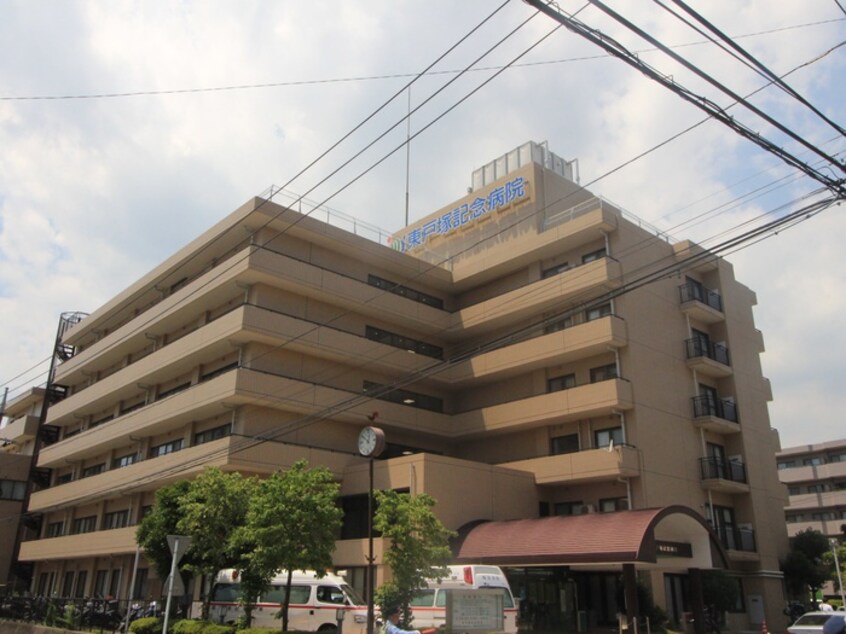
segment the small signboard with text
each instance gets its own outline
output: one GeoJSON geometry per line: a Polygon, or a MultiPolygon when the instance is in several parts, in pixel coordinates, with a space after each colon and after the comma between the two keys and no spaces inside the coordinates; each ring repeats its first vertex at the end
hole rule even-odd
{"type": "Polygon", "coordinates": [[[446,623],[450,632],[504,632],[504,616],[503,593],[501,589],[456,589],[447,592],[446,611],[446,623]]]}

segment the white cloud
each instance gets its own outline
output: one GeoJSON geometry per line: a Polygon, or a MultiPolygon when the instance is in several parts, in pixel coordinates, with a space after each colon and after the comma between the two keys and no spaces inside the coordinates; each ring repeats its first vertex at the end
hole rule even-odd
{"type": "MultiPolygon", "coordinates": [[[[251,196],[284,183],[410,79],[399,75],[391,78],[122,98],[0,102],[0,317],[11,336],[0,342],[0,382],[46,357],[61,310],[92,310],[251,196]]],[[[428,2],[282,3],[267,1],[150,3],[125,0],[103,3],[78,0],[64,3],[7,2],[0,28],[0,96],[61,95],[155,91],[410,74],[422,69],[494,8],[489,2],[434,0],[428,2]]],[[[578,158],[585,183],[701,119],[704,114],[562,28],[519,62],[559,62],[511,68],[415,139],[411,152],[411,220],[457,199],[469,184],[471,170],[528,140],[545,141],[562,157],[578,158]]],[[[784,445],[806,442],[799,431],[810,424],[820,438],[842,435],[829,425],[842,403],[834,377],[845,374],[836,350],[843,340],[836,326],[843,302],[832,289],[842,288],[843,235],[835,210],[733,257],[739,279],[758,292],[757,320],[768,343],[763,369],[774,381],[773,425],[781,426],[784,445]]],[[[689,220],[791,170],[712,121],[598,183],[593,189],[662,228],[678,227],[678,237],[702,240],[791,198],[808,185],[794,185],[693,225],[689,220]]],[[[750,1],[709,3],[700,10],[730,34],[761,33],[738,41],[777,72],[784,72],[825,51],[840,39],[842,17],[831,2],[776,3],[750,1]],[[815,27],[775,30],[825,20],[815,27]]],[[[400,227],[404,218],[405,154],[402,150],[330,201],[330,206],[391,231],[400,227]]],[[[843,56],[831,55],[790,76],[790,82],[834,117],[842,116],[843,56]]],[[[289,189],[304,193],[375,135],[406,114],[404,94],[289,189]]],[[[532,12],[528,4],[514,2],[437,67],[439,71],[461,68],[532,12]]],[[[729,81],[741,95],[761,85],[760,78],[702,44],[677,49],[729,81]]],[[[632,1],[614,4],[671,44],[702,40],[659,10],[632,1]]],[[[308,196],[323,201],[406,137],[403,123],[372,150],[308,196]]],[[[798,112],[793,102],[771,89],[755,98],[818,142],[834,137],[833,130],[798,112]]],[[[414,133],[492,73],[482,70],[462,77],[411,119],[414,133]]],[[[479,65],[505,64],[555,25],[541,15],[479,65]]],[[[726,106],[729,101],[656,53],[643,52],[643,58],[726,106]]],[[[639,50],[649,48],[591,9],[579,16],[639,50]]],[[[454,75],[438,73],[417,82],[411,92],[413,107],[454,75]]]]}

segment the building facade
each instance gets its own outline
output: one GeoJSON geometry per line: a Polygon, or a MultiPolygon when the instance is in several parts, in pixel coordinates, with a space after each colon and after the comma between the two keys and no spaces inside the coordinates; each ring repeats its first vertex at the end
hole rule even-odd
{"type": "Polygon", "coordinates": [[[41,530],[36,518],[26,518],[24,511],[30,482],[39,481],[42,486],[48,484],[41,479],[47,476],[46,472],[39,473],[33,469],[44,389],[33,388],[4,405],[0,430],[0,528],[0,593],[5,589],[12,590],[14,580],[20,577],[29,580],[29,572],[14,565],[16,552],[23,537],[35,538],[41,530]]]}
{"type": "MultiPolygon", "coordinates": [[[[832,441],[786,448],[776,454],[778,472],[781,482],[787,486],[789,499],[785,511],[789,538],[804,530],[816,530],[831,539],[846,540],[846,439],[832,441]]],[[[839,596],[838,589],[829,582],[823,590],[826,595],[839,596]]]]}
{"type": "MultiPolygon", "coordinates": [[[[690,609],[688,562],[711,568],[720,549],[744,597],[728,618],[735,629],[782,621],[783,594],[778,562],[788,547],[783,512],[786,496],[777,476],[767,406],[772,394],[758,362],[764,341],[753,320],[754,293],[734,279],[732,265],[688,242],[674,242],[576,184],[571,165],[531,142],[481,169],[469,194],[391,237],[372,239],[259,197],[250,201],[60,336],[63,355],[54,376],[66,396],[48,409],[46,424],[58,430],[59,441],[41,449],[37,466],[50,470],[51,487],[32,493],[29,510],[42,516],[40,536],[21,545],[21,560],[34,564],[33,591],[144,596],[158,591],[161,582],[143,560],[131,590],[135,525],[152,506],[156,488],[213,466],[262,476],[302,458],[329,467],[340,482],[346,519],[333,560],[361,588],[367,551],[366,514],[369,462],[356,453],[356,437],[376,411],[388,445],[374,466],[375,487],[428,493],[437,500],[436,512],[447,527],[462,531],[481,521],[522,521],[550,516],[602,517],[682,505],[677,522],[656,511],[645,530],[663,545],[635,573],[675,619],[690,609]]],[[[581,554],[545,567],[510,559],[509,576],[536,624],[569,630],[615,622],[621,564],[581,554]]],[[[384,579],[380,539],[376,540],[377,581],[384,579]]]]}

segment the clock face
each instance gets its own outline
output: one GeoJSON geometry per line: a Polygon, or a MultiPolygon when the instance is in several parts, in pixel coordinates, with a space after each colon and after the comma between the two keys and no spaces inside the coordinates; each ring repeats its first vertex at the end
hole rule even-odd
{"type": "Polygon", "coordinates": [[[360,454],[364,456],[373,457],[378,456],[382,451],[384,444],[384,434],[380,429],[372,427],[366,427],[360,433],[358,440],[358,449],[360,454]]]}

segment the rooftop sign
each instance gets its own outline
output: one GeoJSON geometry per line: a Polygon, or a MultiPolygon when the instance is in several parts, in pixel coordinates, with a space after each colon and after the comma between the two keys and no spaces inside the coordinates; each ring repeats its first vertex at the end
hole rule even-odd
{"type": "Polygon", "coordinates": [[[448,235],[470,223],[474,222],[493,211],[502,210],[521,200],[527,198],[526,187],[527,181],[522,177],[517,177],[493,189],[484,197],[480,196],[445,213],[435,217],[412,229],[403,235],[393,237],[390,245],[393,249],[404,252],[424,245],[431,237],[448,235]]]}

